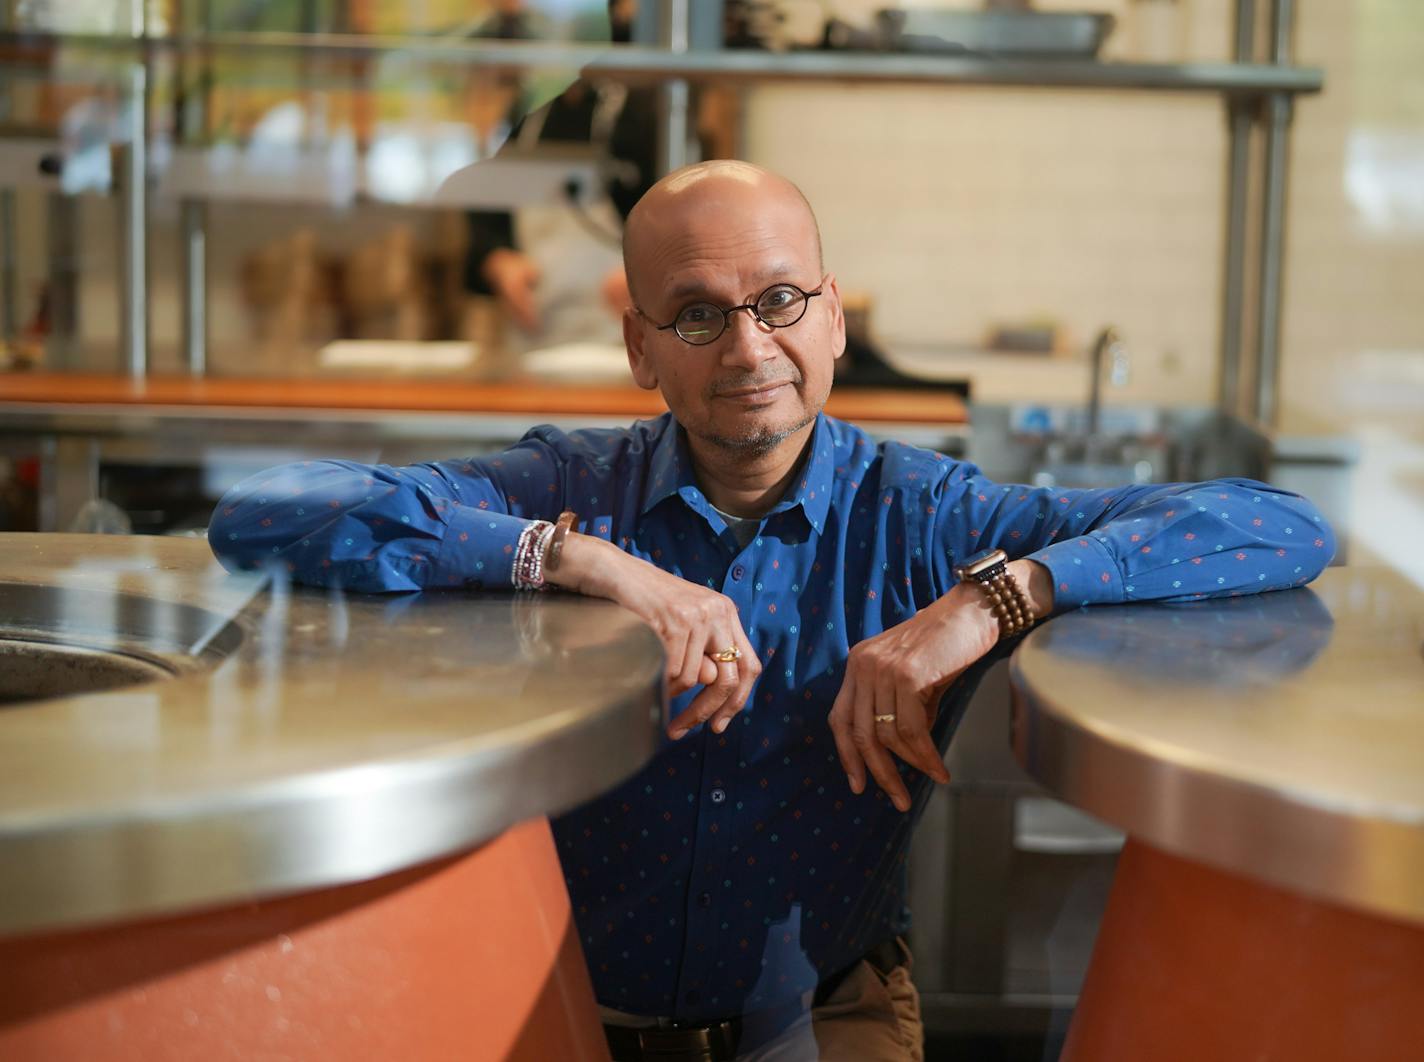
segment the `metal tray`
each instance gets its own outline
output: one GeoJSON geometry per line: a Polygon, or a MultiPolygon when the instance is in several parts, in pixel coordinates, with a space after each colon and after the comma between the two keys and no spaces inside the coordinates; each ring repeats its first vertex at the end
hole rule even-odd
{"type": "Polygon", "coordinates": [[[877,11],[877,25],[883,48],[898,51],[941,53],[963,53],[1046,58],[1094,58],[1116,21],[1111,14],[1090,12],[974,11],[939,9],[877,11]]]}

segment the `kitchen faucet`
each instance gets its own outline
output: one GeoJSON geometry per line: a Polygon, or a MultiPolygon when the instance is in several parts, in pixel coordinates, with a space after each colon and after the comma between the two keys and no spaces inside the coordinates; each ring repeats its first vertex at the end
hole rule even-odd
{"type": "Polygon", "coordinates": [[[1105,355],[1110,356],[1110,380],[1113,386],[1122,387],[1129,381],[1130,355],[1115,326],[1108,326],[1099,333],[1091,349],[1090,391],[1087,418],[1086,434],[1089,447],[1093,446],[1100,430],[1103,363],[1105,355]]]}

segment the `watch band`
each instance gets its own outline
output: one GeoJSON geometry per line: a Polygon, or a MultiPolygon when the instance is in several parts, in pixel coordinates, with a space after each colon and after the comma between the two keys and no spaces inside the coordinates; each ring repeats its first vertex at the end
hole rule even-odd
{"type": "Polygon", "coordinates": [[[1029,629],[1037,620],[1027,596],[1008,567],[1008,555],[1001,549],[995,549],[975,556],[953,570],[959,581],[978,586],[983,590],[999,625],[1001,637],[1013,637],[1029,629]]]}

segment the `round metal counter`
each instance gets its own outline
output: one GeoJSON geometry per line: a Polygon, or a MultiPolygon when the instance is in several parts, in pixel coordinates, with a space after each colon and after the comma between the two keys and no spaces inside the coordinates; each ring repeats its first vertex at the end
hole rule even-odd
{"type": "Polygon", "coordinates": [[[1424,594],[1386,569],[1330,569],[1311,588],[1183,604],[1138,605],[1077,611],[1056,618],[1029,635],[1012,658],[1014,752],[1028,772],[1066,800],[1129,833],[1065,1051],[1065,1060],[1121,1058],[1397,1059],[1411,1056],[1424,1041],[1424,594]]]}
{"type": "Polygon", "coordinates": [[[653,633],[617,605],[561,595],[437,593],[361,596],[224,573],[201,540],[0,534],[0,1057],[127,1059],[222,1057],[606,1058],[547,819],[632,775],[655,751],[662,723],[662,651],[653,633]]]}

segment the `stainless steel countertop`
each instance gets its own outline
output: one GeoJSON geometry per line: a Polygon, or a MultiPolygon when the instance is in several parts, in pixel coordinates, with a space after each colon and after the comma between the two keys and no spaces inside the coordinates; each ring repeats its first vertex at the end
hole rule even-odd
{"type": "Polygon", "coordinates": [[[1028,772],[1072,803],[1162,849],[1293,890],[1397,919],[1424,922],[1424,593],[1383,568],[1334,568],[1309,588],[1191,604],[1100,608],[1064,614],[1031,633],[1012,658],[1015,753],[1028,772]]]}
{"type": "Polygon", "coordinates": [[[352,596],[225,574],[202,540],[0,533],[0,638],[41,644],[52,639],[135,655],[178,674],[171,678],[104,692],[0,706],[0,935],[138,917],[365,879],[475,846],[523,819],[564,810],[618,783],[645,763],[660,741],[662,652],[652,632],[614,604],[567,596],[451,593],[352,596]]]}

